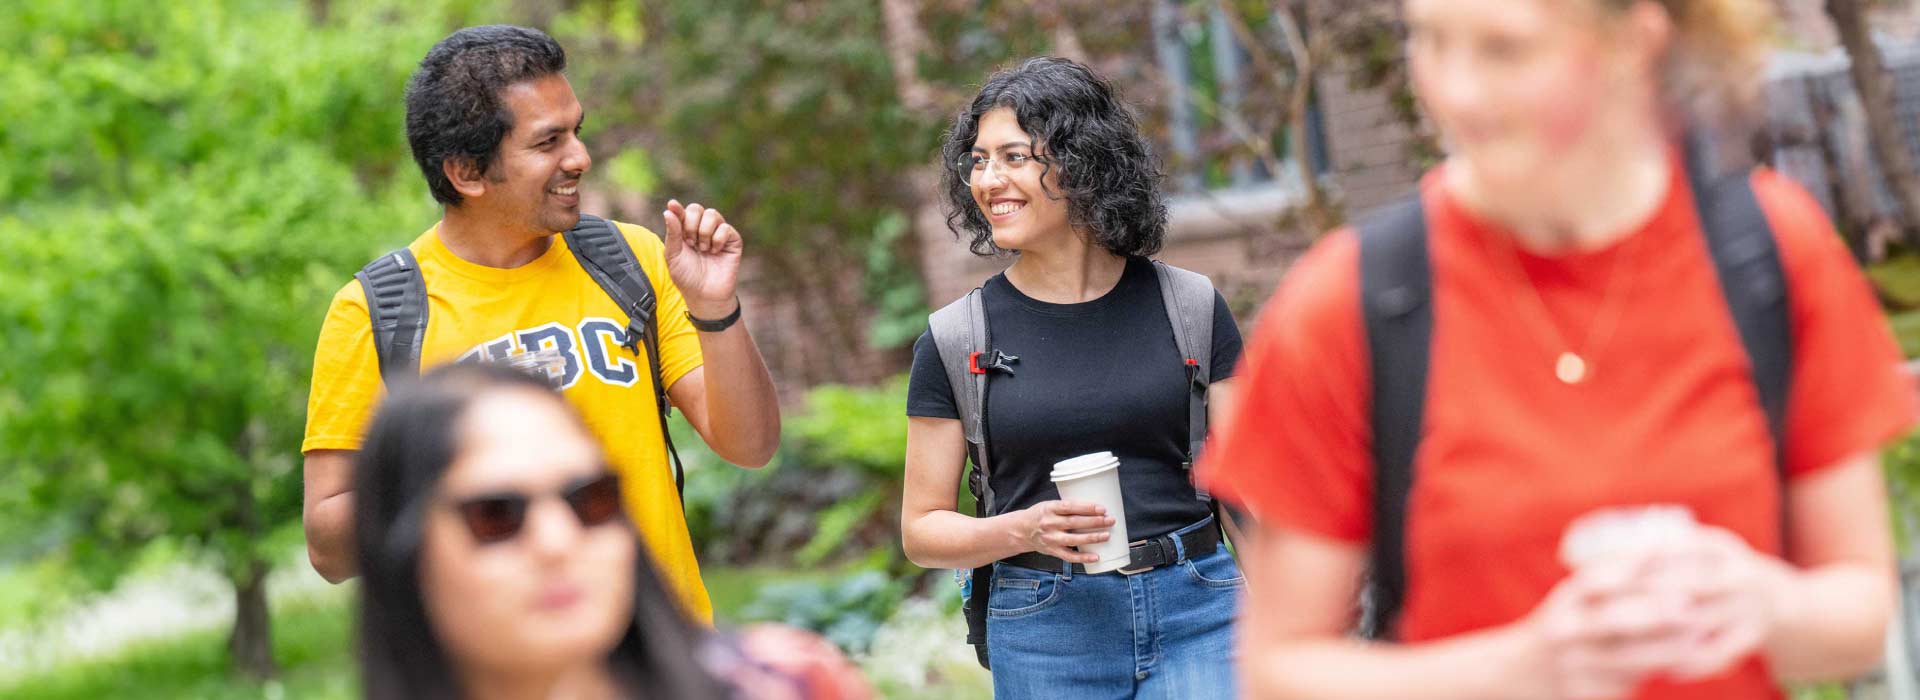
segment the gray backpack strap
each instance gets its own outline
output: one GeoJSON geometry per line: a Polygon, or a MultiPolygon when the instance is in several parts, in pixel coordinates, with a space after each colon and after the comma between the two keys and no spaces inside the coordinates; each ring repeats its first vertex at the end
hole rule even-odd
{"type": "Polygon", "coordinates": [[[930,317],[930,331],[943,364],[962,424],[968,448],[968,456],[974,467],[968,478],[969,489],[976,499],[980,517],[994,515],[991,487],[986,475],[989,469],[985,432],[985,397],[987,373],[980,363],[981,354],[989,352],[990,343],[980,289],[976,288],[963,297],[934,312],[930,317]]]}
{"type": "MultiPolygon", "coordinates": [[[[1207,392],[1211,376],[1211,356],[1215,289],[1210,279],[1205,275],[1175,267],[1156,260],[1152,263],[1157,274],[1164,304],[1187,375],[1189,395],[1189,442],[1183,467],[1190,473],[1201,452],[1208,431],[1207,392]]],[[[1203,501],[1211,501],[1210,493],[1195,483],[1196,496],[1203,501]]]]}
{"type": "Polygon", "coordinates": [[[667,420],[671,407],[661,371],[657,320],[655,316],[657,302],[651,282],[625,238],[613,223],[592,215],[583,215],[575,226],[561,234],[579,264],[629,317],[625,346],[637,353],[644,349],[655,390],[655,403],[663,441],[669,456],[677,491],[684,507],[685,470],[672,441],[667,420]]]}
{"type": "Polygon", "coordinates": [[[367,263],[355,276],[363,287],[382,378],[389,388],[418,377],[428,311],[426,288],[417,261],[409,248],[404,247],[367,263]]]}
{"type": "MultiPolygon", "coordinates": [[[[975,288],[965,296],[934,312],[930,317],[930,331],[942,361],[962,424],[968,447],[968,456],[974,467],[967,476],[968,489],[976,501],[976,517],[991,517],[994,513],[995,502],[990,482],[985,416],[987,377],[994,371],[1013,372],[1009,364],[1019,359],[992,349],[980,288],[975,288]]],[[[991,587],[993,563],[972,570],[972,592],[962,603],[968,628],[966,642],[975,647],[976,658],[983,667],[991,669],[986,642],[986,609],[991,587]]]]}

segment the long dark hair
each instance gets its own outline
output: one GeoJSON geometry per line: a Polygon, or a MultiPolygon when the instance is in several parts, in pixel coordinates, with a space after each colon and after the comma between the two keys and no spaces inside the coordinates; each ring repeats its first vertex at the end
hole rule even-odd
{"type": "MultiPolygon", "coordinates": [[[[361,575],[358,629],[364,697],[370,700],[456,700],[464,695],[450,661],[431,629],[419,583],[419,560],[428,498],[458,453],[458,427],[468,407],[480,396],[498,390],[534,390],[576,415],[542,379],[499,365],[457,364],[435,369],[414,382],[398,387],[384,403],[372,423],[355,465],[355,537],[361,575]]],[[[663,697],[699,699],[724,697],[719,685],[695,659],[706,632],[689,620],[655,573],[645,549],[636,543],[633,620],[606,662],[612,674],[629,689],[663,697]]]]}
{"type": "Polygon", "coordinates": [[[1033,137],[1036,150],[1044,147],[1043,174],[1058,167],[1058,185],[1066,201],[1069,223],[1087,230],[1096,244],[1119,256],[1148,256],[1162,248],[1169,214],[1160,186],[1163,179],[1159,164],[1133,113],[1117,96],[1109,82],[1082,65],[1064,58],[1038,57],[991,76],[971,103],[956,116],[942,147],[947,226],[958,236],[969,240],[971,252],[985,256],[1001,252],[992,242],[991,227],[970,195],[970,169],[959,165],[977,141],[980,119],[995,108],[1011,108],[1021,128],[1033,137]]]}

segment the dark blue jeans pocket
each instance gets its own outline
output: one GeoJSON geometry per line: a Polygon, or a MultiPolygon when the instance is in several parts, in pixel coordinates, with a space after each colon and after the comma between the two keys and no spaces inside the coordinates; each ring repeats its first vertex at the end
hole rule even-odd
{"type": "Polygon", "coordinates": [[[1000,618],[1017,618],[1033,614],[1051,607],[1059,601],[1061,585],[1059,574],[1003,565],[996,567],[988,600],[988,612],[990,616],[1000,618]]]}
{"type": "Polygon", "coordinates": [[[1222,548],[1197,560],[1188,560],[1181,563],[1195,583],[1205,586],[1217,588],[1236,588],[1244,585],[1244,577],[1235,560],[1226,550],[1222,548]]]}

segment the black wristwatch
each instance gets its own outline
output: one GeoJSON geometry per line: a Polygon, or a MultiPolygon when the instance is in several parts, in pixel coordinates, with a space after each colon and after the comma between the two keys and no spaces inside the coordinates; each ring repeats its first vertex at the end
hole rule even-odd
{"type": "Polygon", "coordinates": [[[725,331],[740,320],[742,313],[743,305],[736,296],[736,308],[732,313],[722,319],[714,320],[707,320],[696,317],[688,310],[687,318],[693,327],[698,331],[715,333],[725,331]]]}

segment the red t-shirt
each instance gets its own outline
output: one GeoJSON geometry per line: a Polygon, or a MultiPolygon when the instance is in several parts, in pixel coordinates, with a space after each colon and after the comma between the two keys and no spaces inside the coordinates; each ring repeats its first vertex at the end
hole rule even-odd
{"type": "MultiPolygon", "coordinates": [[[[1780,552],[1780,493],[1771,436],[1680,167],[1676,167],[1669,196],[1640,229],[1603,250],[1552,257],[1525,254],[1494,224],[1477,218],[1446,193],[1437,169],[1422,181],[1434,286],[1433,326],[1424,428],[1407,515],[1407,591],[1398,632],[1405,641],[1431,640],[1508,623],[1524,617],[1568,573],[1557,557],[1559,538],[1571,519],[1595,509],[1615,505],[1668,503],[1688,506],[1700,521],[1735,531],[1761,552],[1780,552]],[[1598,316],[1617,262],[1615,330],[1581,353],[1589,362],[1586,380],[1571,386],[1556,379],[1555,362],[1566,342],[1581,343],[1598,316]]],[[[1245,354],[1240,404],[1200,465],[1203,484],[1269,523],[1359,544],[1370,539],[1372,483],[1369,360],[1360,306],[1358,238],[1346,229],[1320,242],[1290,272],[1259,321],[1245,354]]],[[[1911,423],[1914,402],[1898,368],[1901,357],[1873,293],[1818,205],[1796,184],[1771,171],[1757,170],[1751,182],[1778,242],[1790,295],[1793,365],[1786,429],[1789,478],[1803,476],[1899,437],[1911,423]]],[[[1687,686],[1650,684],[1638,698],[1778,698],[1759,656],[1724,677],[1687,686]]]]}

